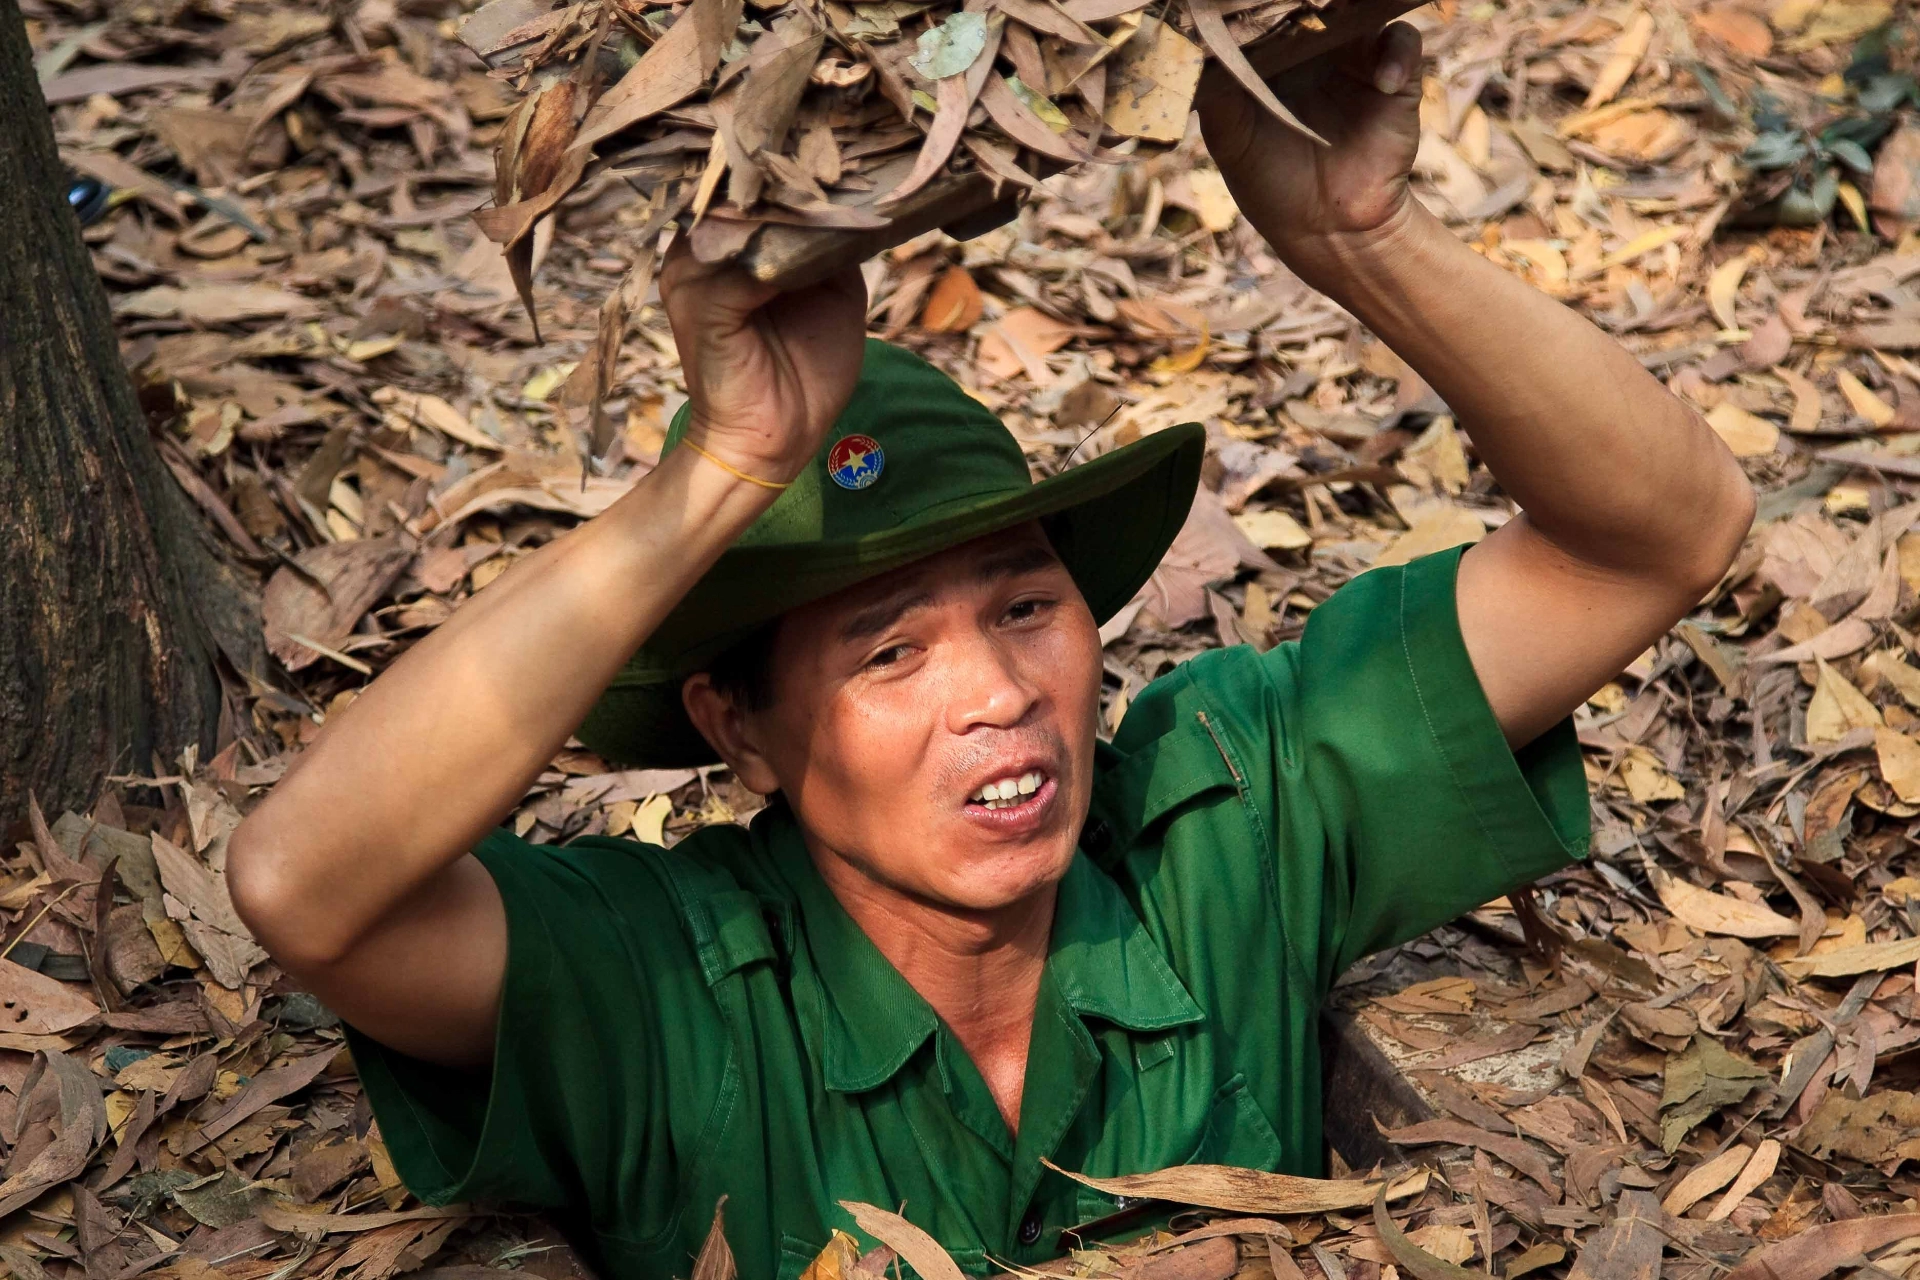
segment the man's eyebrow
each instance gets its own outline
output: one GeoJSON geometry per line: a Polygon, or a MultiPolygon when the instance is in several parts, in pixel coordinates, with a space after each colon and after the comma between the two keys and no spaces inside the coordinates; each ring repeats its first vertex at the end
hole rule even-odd
{"type": "Polygon", "coordinates": [[[892,595],[849,616],[842,624],[839,630],[840,641],[849,643],[869,639],[890,627],[909,611],[932,602],[932,594],[923,581],[914,581],[902,585],[892,595]]]}
{"type": "MultiPolygon", "coordinates": [[[[891,595],[852,614],[841,624],[838,635],[842,642],[851,643],[868,640],[889,628],[908,612],[933,602],[933,594],[923,581],[911,580],[904,583],[891,595]]],[[[1028,545],[984,557],[974,568],[975,581],[996,581],[1057,566],[1058,558],[1048,547],[1028,545]]]]}
{"type": "Polygon", "coordinates": [[[988,556],[975,565],[975,581],[995,581],[1059,566],[1059,559],[1049,547],[1029,544],[988,556]]]}

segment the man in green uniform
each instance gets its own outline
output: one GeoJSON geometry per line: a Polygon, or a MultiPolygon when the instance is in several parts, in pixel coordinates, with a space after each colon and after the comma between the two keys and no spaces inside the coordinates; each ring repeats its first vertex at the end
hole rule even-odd
{"type": "Polygon", "coordinates": [[[1136,592],[1182,523],[1201,467],[1201,430],[1169,429],[1033,484],[1011,435],[941,374],[909,354],[862,339],[865,299],[857,274],[784,296],[674,254],[662,282],[691,397],[658,467],[603,516],[524,560],[372,683],[232,839],[228,868],[237,907],[282,966],[340,1012],[395,1165],[423,1200],[502,1198],[564,1212],[609,1277],[684,1276],[720,1196],[743,1275],[792,1278],[849,1218],[842,1199],[899,1207],[972,1271],[1057,1256],[1066,1230],[1115,1207],[1042,1163],[1107,1176],[1200,1161],[1310,1174],[1322,1171],[1315,1009],[1342,968],[1580,855],[1588,832],[1582,767],[1567,715],[1689,609],[1729,564],[1752,516],[1745,478],[1709,429],[1604,335],[1465,247],[1406,193],[1418,133],[1419,39],[1397,23],[1293,104],[1334,146],[1318,152],[1227,89],[1202,109],[1211,150],[1247,216],[1291,267],[1364,320],[1446,398],[1523,514],[1476,546],[1365,574],[1317,609],[1298,645],[1210,652],[1138,696],[1110,745],[1096,741],[1102,622],[1136,592]],[[773,804],[748,827],[710,827],[669,850],[608,838],[538,849],[493,828],[572,733],[611,759],[641,766],[721,762],[773,804]]]}

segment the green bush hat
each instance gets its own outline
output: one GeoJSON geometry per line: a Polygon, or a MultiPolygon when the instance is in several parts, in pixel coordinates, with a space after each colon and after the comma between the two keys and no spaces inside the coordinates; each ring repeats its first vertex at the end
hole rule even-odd
{"type": "MultiPolygon", "coordinates": [[[[1166,429],[1034,483],[1017,440],[996,416],[930,363],[899,347],[869,338],[856,390],[816,456],[787,489],[696,584],[610,684],[577,733],[583,744],[614,764],[637,767],[688,767],[716,763],[715,754],[684,713],[680,684],[762,625],[799,606],[987,534],[1038,518],[1100,623],[1115,615],[1150,577],[1185,520],[1197,487],[1204,450],[1204,430],[1194,422],[1166,429]]],[[[662,455],[680,443],[690,412],[683,405],[668,430],[662,455]]]]}

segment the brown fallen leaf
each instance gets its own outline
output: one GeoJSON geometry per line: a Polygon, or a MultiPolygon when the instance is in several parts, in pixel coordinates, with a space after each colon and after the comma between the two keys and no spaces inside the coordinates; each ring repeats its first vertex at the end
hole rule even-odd
{"type": "Polygon", "coordinates": [[[724,1207],[727,1197],[723,1194],[717,1202],[710,1229],[695,1260],[691,1280],[736,1280],[737,1268],[734,1256],[726,1239],[724,1229],[724,1207]]]}
{"type": "Polygon", "coordinates": [[[844,1200],[839,1202],[852,1216],[859,1228],[891,1248],[925,1280],[965,1280],[964,1274],[934,1238],[899,1215],[865,1203],[844,1200]]]}
{"type": "Polygon", "coordinates": [[[981,318],[985,300],[971,274],[963,266],[953,266],[941,275],[933,285],[920,316],[920,326],[930,332],[956,333],[968,330],[981,318]]]}
{"type": "Polygon", "coordinates": [[[291,671],[303,670],[322,656],[294,635],[334,648],[348,637],[363,615],[405,570],[414,553],[396,536],[320,544],[294,557],[300,571],[283,565],[268,582],[263,598],[262,613],[268,649],[291,671]]]}
{"type": "Polygon", "coordinates": [[[1764,906],[1702,888],[1654,867],[1650,875],[1660,900],[1678,920],[1699,932],[1752,939],[1796,936],[1799,930],[1798,923],[1764,906]]]}
{"type": "Polygon", "coordinates": [[[1889,1089],[1865,1098],[1854,1099],[1837,1092],[1827,1093],[1792,1140],[1793,1147],[1821,1159],[1837,1154],[1874,1165],[1892,1166],[1920,1157],[1920,1094],[1889,1089]]]}
{"type": "Polygon", "coordinates": [[[1309,1214],[1361,1207],[1374,1200],[1377,1189],[1396,1200],[1424,1189],[1428,1176],[1421,1170],[1390,1184],[1355,1180],[1321,1180],[1220,1165],[1187,1165],[1149,1173],[1098,1178],[1066,1170],[1043,1158],[1042,1164],[1080,1183],[1112,1195],[1149,1198],[1243,1213],[1274,1214],[1309,1214]]]}
{"type": "Polygon", "coordinates": [[[1660,1206],[1669,1215],[1680,1217],[1696,1204],[1734,1180],[1754,1156],[1754,1148],[1737,1145],[1696,1166],[1671,1189],[1660,1206]]]}
{"type": "Polygon", "coordinates": [[[1133,35],[1108,61],[1108,78],[1104,109],[1104,124],[1121,135],[1163,142],[1177,142],[1184,134],[1205,61],[1204,51],[1166,22],[1155,22],[1151,31],[1133,35]]]}
{"type": "Polygon", "coordinates": [[[1196,30],[1220,67],[1225,69],[1256,102],[1293,131],[1323,146],[1329,145],[1326,139],[1307,126],[1276,97],[1264,78],[1253,67],[1237,41],[1228,31],[1219,0],[1190,0],[1189,11],[1196,30]]]}
{"type": "Polygon", "coordinates": [[[1920,1212],[1876,1217],[1862,1217],[1823,1224],[1750,1255],[1726,1275],[1725,1280],[1821,1280],[1847,1259],[1920,1233],[1920,1212]]]}
{"type": "Polygon", "coordinates": [[[1781,962],[1783,968],[1797,978],[1850,976],[1896,969],[1920,961],[1920,937],[1840,948],[1823,954],[1789,959],[1781,962]]]}
{"type": "Polygon", "coordinates": [[[168,896],[167,910],[208,965],[208,971],[220,985],[232,990],[243,989],[248,971],[267,958],[235,912],[223,874],[210,869],[157,833],[152,836],[153,854],[168,896]]]}
{"type": "Polygon", "coordinates": [[[1616,1218],[1589,1238],[1568,1273],[1568,1280],[1657,1280],[1661,1267],[1661,1254],[1667,1238],[1661,1229],[1661,1207],[1650,1191],[1626,1190],[1621,1193],[1616,1218]]]}
{"type": "Polygon", "coordinates": [[[1766,1138],[1759,1144],[1734,1183],[1707,1216],[1706,1221],[1717,1222],[1726,1220],[1743,1200],[1771,1177],[1776,1169],[1783,1145],[1776,1139],[1766,1138]]]}
{"type": "Polygon", "coordinates": [[[1418,1280],[1478,1280],[1479,1274],[1455,1263],[1446,1261],[1421,1248],[1404,1234],[1388,1213],[1384,1185],[1376,1191],[1372,1206],[1372,1219],[1376,1230],[1396,1264],[1418,1280]]]}
{"type": "Polygon", "coordinates": [[[315,313],[314,303],[300,295],[266,284],[210,284],[184,286],[162,285],[118,297],[113,307],[117,315],[151,318],[179,318],[206,324],[223,324],[252,319],[298,317],[315,313]]]}
{"type": "Polygon", "coordinates": [[[1558,1194],[1559,1188],[1546,1158],[1521,1138],[1490,1132],[1455,1120],[1435,1119],[1397,1128],[1381,1128],[1382,1136],[1396,1145],[1450,1144],[1475,1147],[1499,1158],[1551,1193],[1558,1194]]]}
{"type": "Polygon", "coordinates": [[[10,960],[0,959],[0,1031],[27,1034],[51,1035],[72,1029],[98,1016],[101,1011],[98,1005],[78,988],[26,968],[10,960]]]}

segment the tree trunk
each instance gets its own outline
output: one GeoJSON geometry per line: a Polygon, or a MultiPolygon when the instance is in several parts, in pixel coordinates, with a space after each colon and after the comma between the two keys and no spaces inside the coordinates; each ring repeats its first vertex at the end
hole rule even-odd
{"type": "Polygon", "coordinates": [[[49,810],[87,804],[107,772],[148,773],[157,754],[169,767],[189,744],[212,750],[222,704],[217,635],[245,670],[247,594],[208,541],[197,515],[161,462],[120,355],[105,293],[65,198],[66,183],[17,0],[0,0],[0,238],[0,829],[20,818],[30,792],[49,810]]]}

